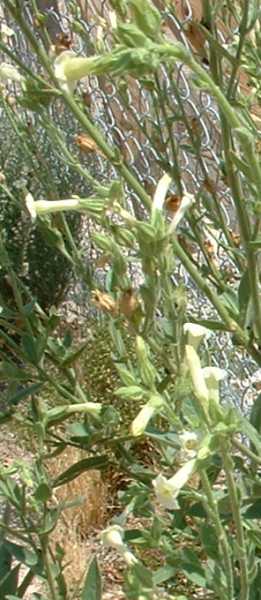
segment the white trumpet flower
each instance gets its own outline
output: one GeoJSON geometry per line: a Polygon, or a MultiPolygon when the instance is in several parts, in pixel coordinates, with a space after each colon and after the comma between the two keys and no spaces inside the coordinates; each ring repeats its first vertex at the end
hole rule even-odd
{"type": "Polygon", "coordinates": [[[131,432],[135,437],[143,434],[145,430],[147,425],[152,417],[156,414],[163,404],[163,401],[160,396],[153,395],[149,401],[143,406],[131,425],[131,432]]]}
{"type": "Polygon", "coordinates": [[[65,50],[54,59],[54,72],[55,76],[59,82],[62,89],[68,93],[73,93],[79,80],[91,74],[95,69],[98,56],[86,57],[77,56],[72,50],[65,50]]]}
{"type": "Polygon", "coordinates": [[[185,431],[183,433],[179,434],[179,440],[181,444],[181,449],[183,453],[184,457],[191,459],[196,457],[200,441],[198,436],[195,432],[185,431]]]}
{"type": "Polygon", "coordinates": [[[165,173],[161,178],[158,183],[154,194],[152,206],[152,211],[158,210],[162,211],[168,189],[170,184],[172,180],[170,176],[169,175],[165,173]]]}
{"type": "Polygon", "coordinates": [[[184,324],[183,329],[184,333],[187,334],[188,344],[188,345],[193,346],[196,351],[198,347],[203,339],[204,338],[208,339],[212,333],[209,329],[198,324],[194,323],[189,323],[189,322],[184,324]]]}
{"type": "Polygon", "coordinates": [[[103,544],[103,545],[111,547],[118,549],[124,546],[123,538],[124,532],[123,528],[117,525],[112,525],[107,528],[101,532],[101,540],[103,544]]]}
{"type": "Polygon", "coordinates": [[[181,490],[188,481],[193,473],[195,469],[196,465],[196,459],[192,459],[182,466],[173,477],[169,479],[165,478],[161,473],[152,481],[153,485],[158,502],[165,508],[171,510],[177,508],[177,498],[181,490]]]}
{"type": "Polygon", "coordinates": [[[173,233],[176,229],[178,225],[183,218],[187,210],[192,206],[195,201],[195,199],[194,195],[186,192],[183,196],[180,205],[178,209],[175,213],[171,222],[169,229],[169,234],[173,233]]]}
{"type": "Polygon", "coordinates": [[[69,61],[73,60],[77,58],[76,54],[70,50],[66,50],[59,54],[56,58],[54,62],[54,70],[55,76],[59,82],[62,89],[67,92],[73,93],[77,85],[78,78],[73,77],[69,77],[66,68],[69,64],[69,61]]]}
{"type": "Polygon", "coordinates": [[[101,534],[101,539],[102,543],[106,546],[111,547],[118,551],[129,567],[138,562],[136,558],[133,553],[129,550],[128,546],[124,543],[123,538],[124,532],[123,528],[117,525],[112,525],[105,529],[101,534]]]}

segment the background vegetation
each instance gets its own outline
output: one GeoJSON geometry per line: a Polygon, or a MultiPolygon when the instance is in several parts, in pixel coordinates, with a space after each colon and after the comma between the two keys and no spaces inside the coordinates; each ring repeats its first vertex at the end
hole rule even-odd
{"type": "Polygon", "coordinates": [[[261,449],[260,366],[261,309],[260,294],[260,185],[261,179],[259,117],[260,95],[260,9],[258,1],[179,3],[119,0],[93,8],[75,0],[56,13],[33,1],[6,0],[1,23],[0,63],[2,136],[0,185],[1,213],[0,249],[1,287],[1,423],[4,433],[12,431],[27,450],[26,458],[0,464],[0,490],[3,507],[1,522],[0,590],[3,598],[38,598],[96,600],[102,597],[102,566],[96,556],[97,541],[85,572],[76,577],[68,562],[74,553],[82,559],[91,524],[98,528],[102,547],[112,547],[120,559],[125,597],[139,599],[196,597],[255,600],[260,597],[260,478],[261,449]],[[250,407],[232,401],[236,362],[252,376],[250,407]],[[59,307],[70,282],[80,284],[82,312],[79,324],[71,318],[78,305],[69,298],[59,307]],[[30,592],[33,580],[40,581],[39,591],[30,592]]]}

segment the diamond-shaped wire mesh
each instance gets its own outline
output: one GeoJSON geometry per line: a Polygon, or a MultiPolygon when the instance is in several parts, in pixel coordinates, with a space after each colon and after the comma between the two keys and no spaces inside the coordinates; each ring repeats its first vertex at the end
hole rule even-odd
{"type": "MultiPolygon", "coordinates": [[[[190,74],[184,65],[178,64],[172,70],[162,67],[153,84],[145,76],[142,82],[129,78],[115,81],[108,76],[90,77],[78,85],[93,120],[103,133],[108,142],[118,147],[123,157],[149,193],[153,193],[157,181],[164,171],[172,169],[175,175],[175,165],[180,164],[172,191],[176,193],[185,188],[189,192],[214,190],[224,223],[231,228],[236,227],[229,190],[220,167],[220,126],[218,113],[215,104],[210,96],[191,85],[190,74]],[[189,131],[200,141],[199,148],[191,149],[191,138],[189,131]],[[182,180],[178,173],[182,173],[182,180]]],[[[70,12],[70,3],[59,1],[48,3],[48,28],[53,41],[58,33],[73,35],[73,50],[80,55],[92,55],[99,42],[109,50],[111,42],[108,24],[113,17],[112,7],[107,0],[84,1],[78,0],[77,9],[70,12]],[[81,36],[76,32],[81,27],[81,36]]],[[[224,396],[246,412],[251,404],[253,395],[251,379],[256,367],[248,357],[234,347],[226,334],[213,337],[214,362],[229,371],[229,378],[223,390],[224,396]]],[[[176,16],[166,9],[161,9],[164,31],[171,38],[182,40],[185,45],[192,45],[204,60],[202,43],[193,29],[193,22],[201,18],[199,1],[176,2],[176,16]]],[[[206,318],[216,316],[206,299],[199,294],[197,289],[180,264],[173,275],[173,281],[177,283],[183,282],[188,290],[190,306],[195,316],[206,318]]],[[[72,147],[75,135],[80,133],[77,124],[69,113],[60,107],[61,114],[57,115],[57,103],[50,110],[51,116],[60,126],[67,144],[72,147]]],[[[89,310],[86,306],[86,292],[77,281],[70,291],[65,309],[84,317],[89,310]]],[[[19,53],[19,58],[36,69],[35,59],[26,41],[18,32],[14,23],[9,23],[15,33],[9,39],[10,47],[19,53]]],[[[116,176],[114,169],[97,153],[93,160],[93,170],[101,180],[116,176]]],[[[83,243],[86,261],[93,258],[88,232],[92,225],[88,222],[85,227],[86,234],[83,243]]],[[[24,2],[24,10],[28,21],[39,36],[30,7],[30,2],[24,2]]],[[[224,42],[233,32],[233,23],[229,23],[230,29],[221,24],[219,36],[224,42]]],[[[232,267],[222,251],[222,246],[218,244],[217,257],[220,266],[232,267]]],[[[133,202],[137,213],[142,215],[138,200],[130,189],[126,191],[133,202]]],[[[237,272],[231,275],[237,279],[237,272]]],[[[203,260],[198,255],[195,260],[203,260]]],[[[37,125],[41,130],[41,121],[37,125]]],[[[155,2],[158,7],[162,2],[155,2]]]]}

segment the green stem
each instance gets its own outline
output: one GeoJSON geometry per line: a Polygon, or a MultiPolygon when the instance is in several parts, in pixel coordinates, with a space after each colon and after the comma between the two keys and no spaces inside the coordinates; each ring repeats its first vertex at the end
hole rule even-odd
{"type": "Polygon", "coordinates": [[[174,235],[172,242],[175,253],[178,257],[194,281],[202,292],[204,293],[211,303],[216,309],[221,318],[227,326],[229,331],[235,333],[236,336],[240,344],[244,346],[257,362],[257,363],[261,365],[261,353],[254,345],[250,346],[249,343],[249,339],[247,334],[229,314],[219,297],[212,288],[208,285],[207,281],[203,278],[186,253],[180,245],[176,237],[174,235]]]}
{"type": "Polygon", "coordinates": [[[243,454],[249,458],[254,462],[261,465],[261,457],[256,455],[254,452],[253,452],[246,446],[239,441],[235,439],[233,439],[232,442],[235,447],[243,453],[241,454],[243,454]]]}
{"type": "MultiPolygon", "coordinates": [[[[200,147],[198,143],[194,133],[192,129],[180,95],[178,87],[172,77],[170,76],[171,85],[175,95],[180,110],[182,114],[182,120],[183,120],[189,135],[193,148],[202,172],[206,180],[208,179],[208,173],[207,168],[202,158],[200,151],[200,147]]],[[[232,259],[240,268],[241,262],[237,255],[235,257],[233,254],[233,250],[232,250],[235,246],[231,235],[225,222],[222,210],[220,206],[220,202],[215,189],[210,191],[215,207],[215,211],[214,215],[215,221],[218,216],[218,224],[221,228],[224,235],[230,247],[226,250],[230,252],[232,259]]],[[[169,97],[167,102],[170,102],[169,97]]]]}
{"type": "Polygon", "coordinates": [[[71,231],[67,221],[63,214],[61,216],[65,235],[70,246],[72,251],[72,255],[75,269],[78,269],[78,271],[81,275],[83,280],[89,288],[93,288],[93,284],[90,270],[85,267],[84,262],[81,256],[81,252],[78,249],[71,231]]]}
{"type": "Polygon", "coordinates": [[[64,98],[74,115],[96,143],[110,162],[118,171],[133,190],[140,198],[145,207],[149,209],[151,208],[151,200],[143,187],[123,161],[119,155],[118,156],[114,149],[109,146],[95,125],[93,125],[88,117],[84,114],[72,95],[66,92],[63,92],[64,98]]]}
{"type": "Polygon", "coordinates": [[[231,332],[235,332],[244,346],[248,343],[248,338],[244,331],[240,328],[234,319],[232,319],[224,306],[222,302],[212,288],[209,287],[207,282],[200,274],[197,268],[193,264],[179,243],[175,235],[172,240],[173,247],[176,254],[186,269],[200,289],[207,297],[215,308],[228,327],[231,332]]]}
{"type": "Polygon", "coordinates": [[[51,600],[61,600],[60,595],[57,591],[56,589],[56,585],[55,578],[53,574],[53,571],[51,566],[49,556],[48,539],[45,534],[41,539],[42,557],[45,568],[47,580],[49,587],[51,596],[51,600]]]}
{"type": "MultiPolygon", "coordinates": [[[[251,248],[250,242],[252,238],[251,228],[249,218],[246,207],[246,203],[241,190],[240,180],[235,172],[233,160],[231,155],[232,143],[229,127],[223,116],[221,114],[221,123],[223,134],[224,153],[229,183],[238,218],[242,242],[245,250],[248,266],[248,270],[250,290],[253,303],[255,319],[260,340],[261,338],[261,305],[257,261],[255,255],[255,250],[251,248]]],[[[261,186],[261,175],[257,182],[261,186]]]]}
{"type": "Polygon", "coordinates": [[[204,469],[201,469],[200,475],[204,491],[208,502],[204,502],[204,507],[210,518],[215,528],[218,543],[222,552],[221,560],[223,562],[227,583],[228,600],[234,600],[234,585],[233,568],[231,558],[231,551],[228,542],[226,532],[219,517],[218,507],[211,488],[208,477],[204,469]]]}
{"type": "Polygon", "coordinates": [[[246,35],[247,35],[247,26],[249,7],[249,0],[244,0],[244,10],[242,18],[239,29],[240,33],[240,37],[237,50],[235,62],[234,62],[229,82],[228,87],[227,95],[228,99],[233,96],[235,92],[236,86],[234,85],[238,70],[240,66],[240,61],[243,48],[246,35]]]}
{"type": "Polygon", "coordinates": [[[162,85],[157,75],[155,75],[155,79],[157,87],[157,93],[159,104],[161,108],[167,130],[168,130],[169,140],[171,146],[173,161],[172,169],[175,181],[177,185],[179,195],[183,196],[183,190],[181,178],[181,171],[179,167],[178,153],[175,140],[169,120],[165,104],[164,92],[162,90],[162,85]]]}
{"type": "Polygon", "coordinates": [[[241,514],[240,513],[240,507],[237,489],[233,474],[234,464],[232,459],[229,453],[229,449],[227,449],[222,451],[224,469],[226,476],[228,490],[233,518],[235,527],[238,550],[238,554],[240,583],[240,600],[248,600],[250,590],[249,586],[247,553],[241,514]]]}
{"type": "MultiPolygon", "coordinates": [[[[136,178],[114,149],[109,146],[102,135],[97,128],[83,112],[71,94],[63,91],[63,96],[66,103],[82,125],[105,155],[106,157],[115,167],[134,191],[140,198],[145,206],[150,209],[151,205],[151,200],[150,198],[136,178]]],[[[19,24],[37,55],[40,61],[47,71],[52,81],[56,84],[56,81],[49,58],[44,49],[39,44],[26,21],[23,17],[20,10],[15,9],[10,0],[6,0],[7,7],[14,18],[19,24]]]]}

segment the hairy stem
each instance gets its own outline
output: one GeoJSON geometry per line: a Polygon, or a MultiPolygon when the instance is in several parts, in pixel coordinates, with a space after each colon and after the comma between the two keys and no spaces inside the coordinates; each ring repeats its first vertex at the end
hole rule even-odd
{"type": "Polygon", "coordinates": [[[240,583],[240,600],[248,600],[250,591],[248,573],[248,568],[247,553],[244,533],[241,515],[240,512],[240,507],[237,489],[233,474],[234,468],[234,464],[228,449],[222,451],[223,458],[223,462],[227,483],[232,513],[235,527],[238,550],[239,571],[240,583]]]}
{"type": "Polygon", "coordinates": [[[234,587],[233,568],[231,558],[231,551],[228,542],[226,532],[221,522],[216,501],[214,497],[208,477],[204,469],[201,469],[200,473],[202,484],[207,500],[204,504],[205,509],[209,514],[211,521],[215,528],[217,538],[222,554],[221,558],[223,563],[227,582],[227,586],[228,600],[234,600],[234,587]]]}

